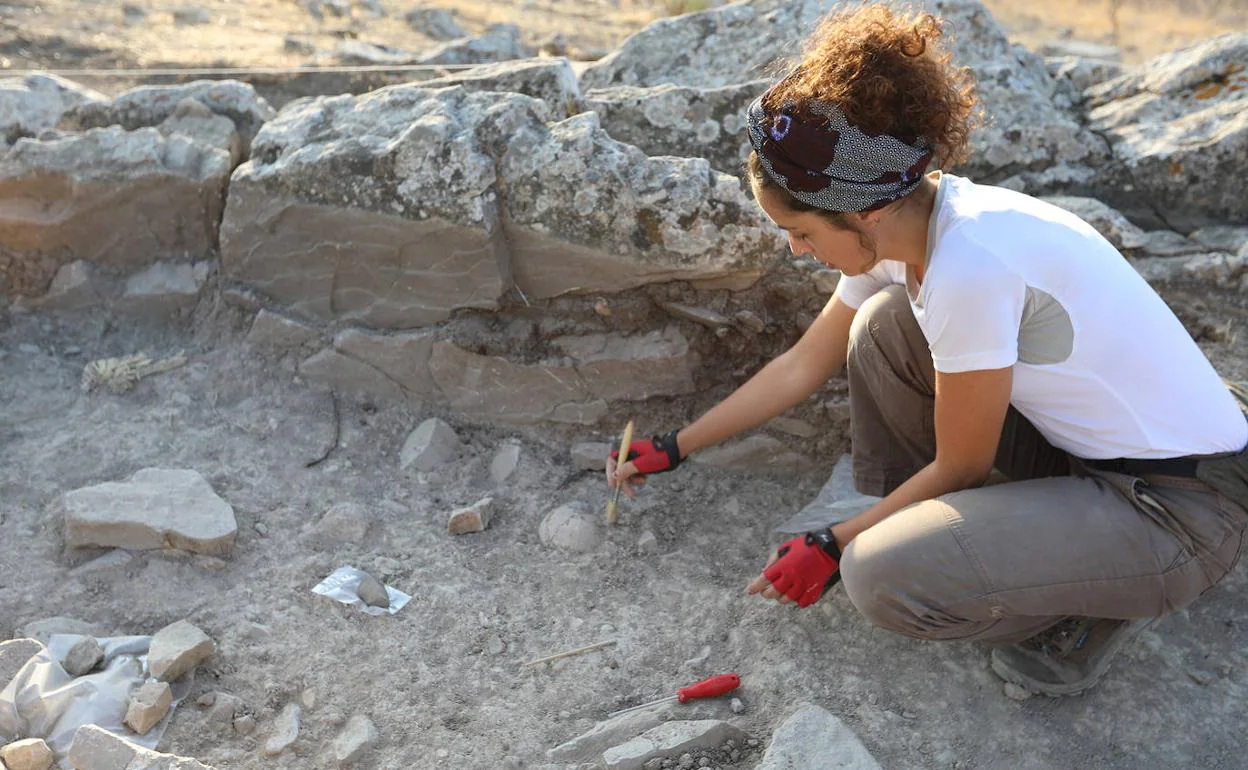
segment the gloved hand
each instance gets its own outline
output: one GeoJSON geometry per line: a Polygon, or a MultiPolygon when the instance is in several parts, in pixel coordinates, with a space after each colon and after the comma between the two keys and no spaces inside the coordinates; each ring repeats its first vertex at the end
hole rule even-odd
{"type": "Polygon", "coordinates": [[[781,545],[777,551],[778,558],[764,570],[763,575],[774,589],[804,608],[815,602],[840,579],[839,568],[841,553],[830,530],[822,530],[793,538],[781,545]]]}
{"type": "MultiPolygon", "coordinates": [[[[643,475],[668,471],[677,467],[682,461],[676,439],[678,431],[674,430],[660,436],[655,436],[650,439],[642,439],[631,442],[626,462],[630,460],[638,473],[643,475]]],[[[613,450],[610,456],[613,461],[619,463],[618,450],[613,450]]]]}

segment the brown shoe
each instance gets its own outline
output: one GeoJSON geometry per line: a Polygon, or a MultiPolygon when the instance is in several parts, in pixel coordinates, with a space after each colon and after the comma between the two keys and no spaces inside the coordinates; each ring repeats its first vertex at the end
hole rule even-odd
{"type": "Polygon", "coordinates": [[[991,668],[998,676],[1037,694],[1054,697],[1078,694],[1095,685],[1108,669],[1113,657],[1127,642],[1153,623],[1155,619],[1126,620],[1087,618],[1067,618],[1028,640],[1006,647],[994,649],[991,654],[991,668]]]}

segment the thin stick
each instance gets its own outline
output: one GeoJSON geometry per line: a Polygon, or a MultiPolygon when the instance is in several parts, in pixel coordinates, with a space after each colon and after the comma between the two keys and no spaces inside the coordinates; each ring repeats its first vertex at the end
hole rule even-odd
{"type": "Polygon", "coordinates": [[[617,640],[608,640],[580,648],[560,653],[550,656],[534,660],[524,664],[524,667],[529,667],[545,663],[590,652],[617,644],[617,640]]]}
{"type": "MultiPolygon", "coordinates": [[[[624,431],[618,455],[618,467],[628,461],[629,449],[631,445],[634,428],[634,421],[630,419],[624,431]]],[[[617,520],[617,504],[624,482],[620,481],[612,491],[607,505],[607,525],[614,525],[617,520]]]]}

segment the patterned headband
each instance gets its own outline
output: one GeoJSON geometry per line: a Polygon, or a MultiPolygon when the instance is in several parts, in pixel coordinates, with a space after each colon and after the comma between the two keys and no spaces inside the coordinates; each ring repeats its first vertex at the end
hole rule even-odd
{"type": "Polygon", "coordinates": [[[763,105],[765,94],[750,105],[747,116],[749,138],[767,174],[797,200],[820,209],[837,212],[857,212],[874,210],[905,196],[917,188],[932,157],[932,148],[923,137],[912,145],[885,134],[870,136],[850,124],[842,111],[832,103],[813,101],[804,109],[797,109],[788,101],[776,115],[768,115],[763,105]]]}

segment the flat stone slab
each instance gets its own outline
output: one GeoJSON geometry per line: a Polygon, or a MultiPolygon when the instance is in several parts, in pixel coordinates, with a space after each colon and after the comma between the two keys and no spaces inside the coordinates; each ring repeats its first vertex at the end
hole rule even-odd
{"type": "Polygon", "coordinates": [[[184,620],[165,626],[153,636],[149,651],[149,667],[153,676],[165,682],[174,681],[187,672],[193,669],[215,651],[215,643],[201,629],[184,620]]]}
{"type": "MultiPolygon", "coordinates": [[[[729,739],[743,741],[748,737],[742,730],[722,720],[682,720],[667,722],[652,728],[632,740],[603,752],[602,759],[610,770],[641,770],[649,760],[657,758],[676,758],[683,753],[698,749],[716,749],[729,739]]],[[[793,766],[804,768],[825,767],[825,765],[815,764],[793,766]]]]}
{"type": "Polygon", "coordinates": [[[803,705],[774,732],[771,744],[757,770],[794,770],[798,768],[819,768],[823,770],[880,770],[880,766],[853,732],[839,718],[822,708],[809,703],[803,705]]]}
{"type": "Polygon", "coordinates": [[[68,547],[117,547],[135,550],[176,548],[197,553],[217,556],[230,554],[237,531],[237,524],[232,507],[216,494],[199,472],[189,470],[148,468],[137,472],[126,482],[108,482],[72,491],[65,495],[65,536],[68,547]]]}
{"type": "Polygon", "coordinates": [[[77,729],[67,759],[70,770],[214,770],[214,768],[193,759],[147,750],[96,725],[86,725],[77,729]]]}

